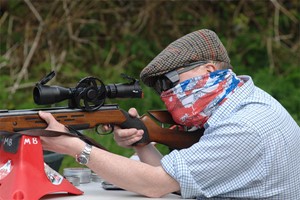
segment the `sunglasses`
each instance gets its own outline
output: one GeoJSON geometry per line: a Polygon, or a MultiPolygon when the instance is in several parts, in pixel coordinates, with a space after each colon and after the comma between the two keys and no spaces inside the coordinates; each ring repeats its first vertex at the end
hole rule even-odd
{"type": "Polygon", "coordinates": [[[159,94],[163,93],[162,92],[170,89],[177,85],[179,82],[179,75],[186,72],[191,70],[195,68],[208,63],[207,61],[199,61],[191,63],[185,65],[179,68],[184,68],[182,69],[176,70],[176,69],[161,76],[157,78],[157,79],[154,85],[153,86],[154,90],[159,94]]]}

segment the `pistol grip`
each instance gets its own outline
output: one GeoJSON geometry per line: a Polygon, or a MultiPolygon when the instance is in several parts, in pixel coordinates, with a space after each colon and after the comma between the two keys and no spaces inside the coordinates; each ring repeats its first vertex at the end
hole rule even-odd
{"type": "Polygon", "coordinates": [[[133,146],[141,145],[145,145],[151,142],[149,140],[149,135],[148,130],[143,121],[138,118],[134,117],[131,117],[128,112],[126,112],[123,110],[121,110],[124,115],[126,119],[123,123],[120,124],[120,127],[123,128],[131,128],[142,129],[144,132],[143,136],[141,140],[133,144],[133,146]]]}

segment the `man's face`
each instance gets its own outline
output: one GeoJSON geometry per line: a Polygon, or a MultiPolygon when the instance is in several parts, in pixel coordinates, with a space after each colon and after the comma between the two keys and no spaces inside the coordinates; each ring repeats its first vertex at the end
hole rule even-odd
{"type": "Polygon", "coordinates": [[[182,67],[167,73],[160,77],[158,79],[153,87],[157,92],[159,95],[163,91],[165,91],[170,89],[174,87],[181,82],[185,81],[186,80],[197,76],[201,76],[208,73],[212,72],[216,70],[216,66],[212,63],[208,62],[194,62],[196,63],[191,63],[190,65],[182,67]]]}
{"type": "Polygon", "coordinates": [[[197,76],[201,76],[211,72],[215,71],[215,67],[213,67],[214,65],[210,63],[208,63],[203,65],[202,65],[196,68],[183,73],[179,75],[179,83],[189,79],[197,76]]]}

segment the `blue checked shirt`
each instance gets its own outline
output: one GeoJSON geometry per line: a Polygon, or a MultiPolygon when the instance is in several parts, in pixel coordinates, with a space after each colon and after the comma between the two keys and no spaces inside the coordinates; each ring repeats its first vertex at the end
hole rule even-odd
{"type": "Polygon", "coordinates": [[[166,172],[180,183],[182,198],[213,199],[254,199],[287,200],[300,200],[300,128],[284,108],[273,98],[265,92],[255,86],[251,78],[247,76],[239,76],[244,80],[245,84],[226,100],[212,115],[205,125],[205,132],[200,141],[189,148],[180,150],[175,150],[162,158],[162,165],[166,172]]]}

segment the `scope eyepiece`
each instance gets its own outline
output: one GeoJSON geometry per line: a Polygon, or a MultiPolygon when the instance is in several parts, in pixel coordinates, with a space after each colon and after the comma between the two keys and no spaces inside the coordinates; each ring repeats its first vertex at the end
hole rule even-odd
{"type": "Polygon", "coordinates": [[[124,84],[121,83],[117,84],[109,84],[106,86],[107,96],[109,98],[141,98],[143,97],[143,93],[138,83],[130,84],[126,83],[124,84]]]}

